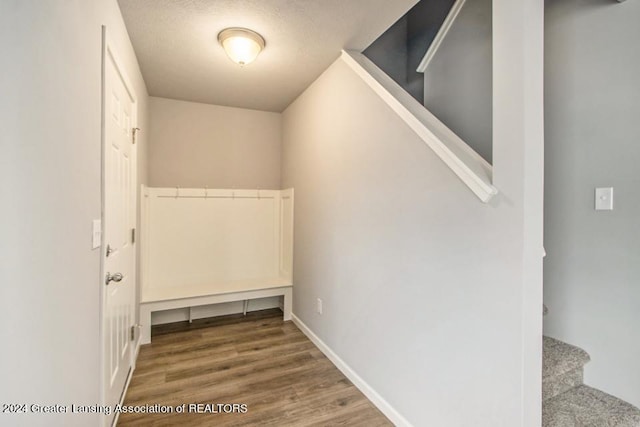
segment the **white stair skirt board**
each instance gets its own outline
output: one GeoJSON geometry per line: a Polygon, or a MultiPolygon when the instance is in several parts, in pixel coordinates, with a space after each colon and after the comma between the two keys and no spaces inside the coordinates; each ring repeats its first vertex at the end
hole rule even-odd
{"type": "Polygon", "coordinates": [[[463,183],[467,185],[482,202],[487,203],[499,192],[492,184],[492,166],[444,124],[371,61],[360,53],[351,51],[342,51],[341,59],[390,107],[459,178],[463,183]]]}
{"type": "Polygon", "coordinates": [[[294,323],[339,370],[397,427],[411,427],[412,425],[367,383],[348,365],[325,343],[307,327],[307,325],[294,314],[291,314],[291,318],[294,323]]]}
{"type": "Polygon", "coordinates": [[[284,297],[284,320],[290,320],[292,290],[293,218],[293,190],[235,190],[213,189],[143,188],[141,258],[142,263],[140,318],[142,344],[150,343],[151,312],[278,296],[284,297]]]}

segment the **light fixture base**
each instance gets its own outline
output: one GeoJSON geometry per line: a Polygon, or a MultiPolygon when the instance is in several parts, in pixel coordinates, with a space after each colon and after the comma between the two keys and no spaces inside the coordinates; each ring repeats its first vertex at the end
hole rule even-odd
{"type": "Polygon", "coordinates": [[[223,29],[218,35],[218,40],[231,60],[242,66],[254,61],[258,55],[265,47],[266,43],[263,37],[256,32],[245,28],[235,27],[223,29]]]}

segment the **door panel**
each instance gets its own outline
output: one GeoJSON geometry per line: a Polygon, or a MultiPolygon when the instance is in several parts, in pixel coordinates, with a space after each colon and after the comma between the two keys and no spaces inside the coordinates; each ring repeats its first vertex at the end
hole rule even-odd
{"type": "MultiPolygon", "coordinates": [[[[135,101],[129,90],[111,50],[107,44],[104,60],[104,95],[105,99],[104,136],[104,234],[103,243],[107,249],[103,252],[105,280],[103,284],[103,364],[104,404],[113,406],[119,402],[132,366],[133,343],[130,339],[130,329],[134,323],[135,303],[135,252],[131,232],[135,225],[135,147],[132,142],[132,117],[135,117],[135,101]],[[106,284],[106,275],[120,273],[122,277],[121,281],[112,281],[106,284]]],[[[107,426],[113,422],[113,414],[106,421],[107,426]]]]}

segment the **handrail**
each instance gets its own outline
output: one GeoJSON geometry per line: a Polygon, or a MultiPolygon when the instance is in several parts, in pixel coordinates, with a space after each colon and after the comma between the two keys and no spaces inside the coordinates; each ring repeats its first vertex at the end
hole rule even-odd
{"type": "Polygon", "coordinates": [[[453,5],[435,37],[429,47],[422,60],[416,70],[417,72],[424,73],[426,69],[438,50],[466,1],[467,0],[457,0],[453,5]]]}

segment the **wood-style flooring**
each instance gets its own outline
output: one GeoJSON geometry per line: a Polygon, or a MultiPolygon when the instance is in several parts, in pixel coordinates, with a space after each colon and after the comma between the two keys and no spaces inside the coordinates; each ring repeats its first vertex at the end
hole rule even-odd
{"type": "Polygon", "coordinates": [[[371,427],[392,425],[344,375],[320,352],[292,322],[283,322],[281,310],[274,309],[250,313],[246,316],[234,315],[154,327],[152,343],[141,348],[136,367],[125,400],[125,405],[166,405],[174,408],[186,404],[186,414],[121,414],[117,426],[364,426],[371,427]],[[208,406],[219,413],[189,413],[189,404],[247,404],[247,413],[221,413],[213,406],[208,406]]]}

